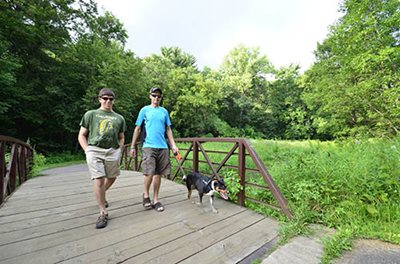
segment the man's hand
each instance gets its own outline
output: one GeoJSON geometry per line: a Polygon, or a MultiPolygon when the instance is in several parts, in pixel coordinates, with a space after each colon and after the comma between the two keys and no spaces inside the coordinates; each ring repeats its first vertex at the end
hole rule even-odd
{"type": "Polygon", "coordinates": [[[131,148],[130,151],[130,157],[132,158],[136,158],[137,155],[136,150],[135,148],[131,148]]]}
{"type": "Polygon", "coordinates": [[[179,150],[177,146],[175,145],[176,146],[172,146],[172,150],[174,155],[176,156],[179,152],[179,150]]]}

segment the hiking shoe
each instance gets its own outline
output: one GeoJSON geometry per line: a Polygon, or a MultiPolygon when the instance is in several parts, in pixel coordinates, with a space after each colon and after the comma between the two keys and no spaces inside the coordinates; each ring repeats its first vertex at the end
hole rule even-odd
{"type": "Polygon", "coordinates": [[[109,204],[107,200],[105,202],[105,208],[108,208],[109,204]]]}
{"type": "Polygon", "coordinates": [[[107,226],[108,216],[108,214],[101,214],[98,218],[96,222],[96,228],[98,229],[103,228],[107,226]]]}

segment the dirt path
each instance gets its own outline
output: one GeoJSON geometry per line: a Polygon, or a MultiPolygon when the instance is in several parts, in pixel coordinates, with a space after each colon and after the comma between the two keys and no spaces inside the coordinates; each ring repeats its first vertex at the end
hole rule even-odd
{"type": "Polygon", "coordinates": [[[400,246],[376,240],[368,240],[362,239],[354,242],[352,251],[346,253],[340,258],[333,263],[337,264],[400,264],[400,246]]]}

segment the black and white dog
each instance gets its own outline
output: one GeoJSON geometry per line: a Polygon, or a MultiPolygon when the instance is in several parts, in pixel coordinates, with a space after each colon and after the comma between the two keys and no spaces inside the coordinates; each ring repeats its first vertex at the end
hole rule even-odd
{"type": "Polygon", "coordinates": [[[210,202],[213,213],[218,213],[214,206],[214,192],[218,192],[222,198],[228,200],[226,187],[224,182],[221,178],[219,181],[216,177],[211,178],[201,174],[197,172],[193,172],[188,174],[185,178],[188,191],[188,199],[191,199],[192,190],[197,189],[199,194],[200,204],[202,206],[202,199],[204,194],[210,197],[210,202]]]}

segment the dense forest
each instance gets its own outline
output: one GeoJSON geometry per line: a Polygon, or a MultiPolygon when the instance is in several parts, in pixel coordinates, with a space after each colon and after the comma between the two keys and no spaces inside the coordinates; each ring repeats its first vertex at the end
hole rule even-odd
{"type": "Polygon", "coordinates": [[[196,64],[196,58],[178,47],[162,47],[159,53],[141,59],[125,46],[128,36],[123,24],[109,12],[101,14],[93,0],[0,0],[0,134],[14,137],[30,142],[39,152],[78,151],[77,137],[80,119],[86,110],[98,107],[96,96],[98,89],[105,86],[112,88],[117,94],[115,110],[126,118],[128,126],[126,137],[129,142],[137,113],[142,106],[149,103],[148,92],[151,86],[160,86],[164,92],[163,106],[170,110],[175,137],[205,136],[212,137],[239,137],[277,139],[313,139],[328,140],[346,137],[394,137],[400,131],[400,0],[343,0],[339,8],[343,16],[331,26],[325,40],[317,45],[315,52],[315,63],[302,74],[297,64],[277,69],[257,47],[237,46],[227,54],[220,67],[199,69],[196,64]]]}

